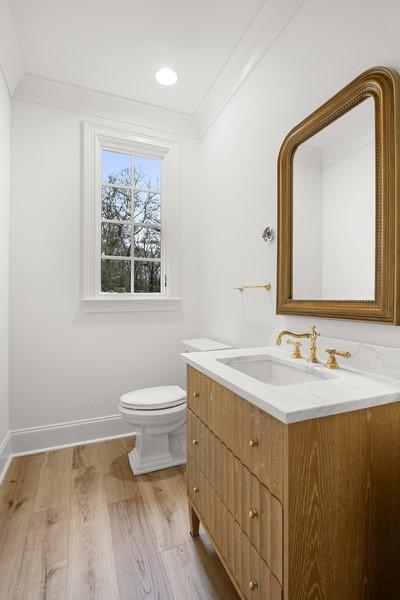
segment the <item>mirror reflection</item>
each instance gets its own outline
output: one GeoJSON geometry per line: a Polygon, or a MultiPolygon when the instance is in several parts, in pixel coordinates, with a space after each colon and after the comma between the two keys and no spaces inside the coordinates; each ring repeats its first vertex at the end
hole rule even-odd
{"type": "Polygon", "coordinates": [[[372,96],[362,102],[298,147],[293,158],[293,298],[300,300],[375,300],[375,252],[376,248],[375,229],[376,202],[375,181],[375,106],[372,96]]]}

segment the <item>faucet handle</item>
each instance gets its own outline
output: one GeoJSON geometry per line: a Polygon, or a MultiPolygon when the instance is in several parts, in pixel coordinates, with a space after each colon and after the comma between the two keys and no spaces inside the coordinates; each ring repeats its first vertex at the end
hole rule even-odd
{"type": "Polygon", "coordinates": [[[328,354],[328,358],[325,364],[325,367],[332,369],[334,369],[338,368],[338,364],[336,358],[336,356],[341,356],[346,358],[350,358],[352,354],[348,351],[343,351],[335,349],[325,349],[328,354]]]}
{"type": "Polygon", "coordinates": [[[287,339],[287,344],[293,345],[294,347],[291,357],[295,359],[300,359],[304,357],[301,354],[300,347],[301,349],[302,343],[300,342],[291,340],[290,338],[288,341],[287,339]]]}

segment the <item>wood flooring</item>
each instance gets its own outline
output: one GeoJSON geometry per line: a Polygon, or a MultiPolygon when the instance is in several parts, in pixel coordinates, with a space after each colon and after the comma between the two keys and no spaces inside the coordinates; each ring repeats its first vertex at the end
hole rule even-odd
{"type": "Polygon", "coordinates": [[[186,495],[185,468],[179,467],[134,478],[129,467],[127,453],[133,448],[134,438],[121,439],[58,450],[14,459],[0,488],[0,600],[238,600],[237,595],[205,533],[194,539],[190,537],[186,495]]]}

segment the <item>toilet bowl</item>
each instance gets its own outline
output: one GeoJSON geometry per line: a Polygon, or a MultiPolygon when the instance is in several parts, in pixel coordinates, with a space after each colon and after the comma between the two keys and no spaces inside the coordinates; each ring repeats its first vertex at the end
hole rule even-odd
{"type": "Polygon", "coordinates": [[[130,465],[135,475],[141,474],[182,464],[186,462],[186,392],[178,386],[160,386],[160,387],[140,389],[121,396],[119,408],[120,413],[132,426],[136,433],[136,446],[129,454],[130,465]]]}
{"type": "MultiPolygon", "coordinates": [[[[129,462],[134,475],[138,475],[179,465],[186,463],[186,391],[177,385],[166,385],[135,390],[120,396],[119,411],[121,415],[132,427],[136,435],[136,446],[129,454],[129,462]]],[[[226,349],[231,347],[212,340],[203,338],[183,341],[185,351],[206,351],[226,349]]]]}

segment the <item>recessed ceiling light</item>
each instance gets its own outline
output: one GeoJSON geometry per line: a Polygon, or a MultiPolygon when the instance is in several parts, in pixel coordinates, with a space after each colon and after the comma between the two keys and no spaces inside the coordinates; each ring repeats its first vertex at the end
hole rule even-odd
{"type": "Polygon", "coordinates": [[[173,69],[166,67],[158,70],[155,75],[157,81],[162,85],[169,86],[174,85],[177,81],[178,79],[178,75],[173,69]]]}

